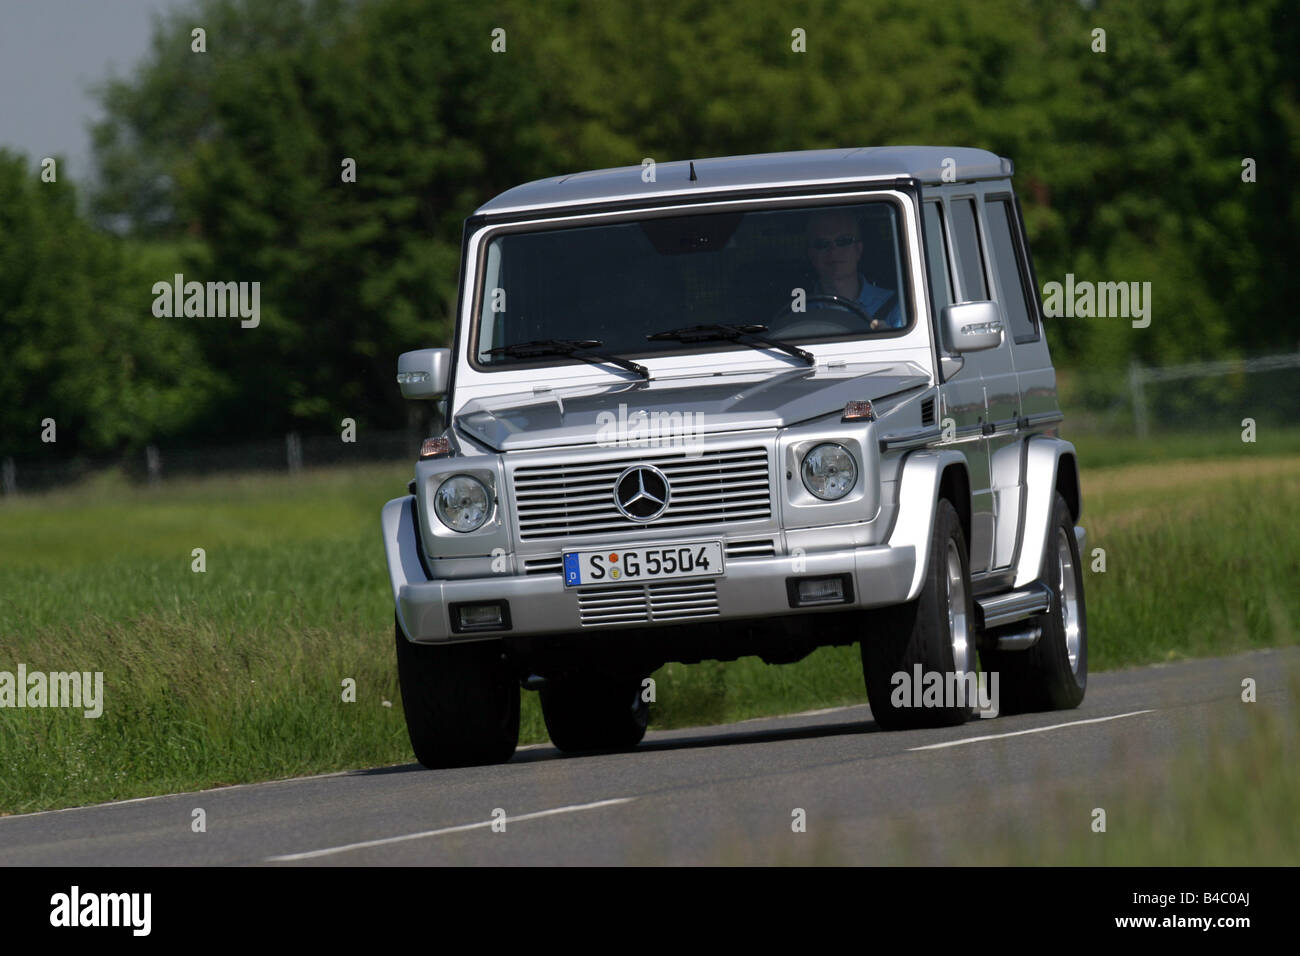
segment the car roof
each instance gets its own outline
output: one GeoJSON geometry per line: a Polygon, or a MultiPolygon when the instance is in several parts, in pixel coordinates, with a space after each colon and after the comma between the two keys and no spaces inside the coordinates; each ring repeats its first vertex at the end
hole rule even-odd
{"type": "Polygon", "coordinates": [[[1009,178],[1014,170],[1011,161],[986,150],[965,147],[891,146],[810,150],[656,163],[654,182],[642,181],[643,165],[596,170],[547,178],[512,187],[478,208],[475,215],[490,216],[515,214],[556,207],[622,202],[777,187],[913,179],[925,184],[1009,178]]]}

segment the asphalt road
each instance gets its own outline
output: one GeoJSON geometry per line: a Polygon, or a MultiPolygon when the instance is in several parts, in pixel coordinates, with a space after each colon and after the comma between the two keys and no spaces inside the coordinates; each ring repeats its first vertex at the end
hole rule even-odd
{"type": "Polygon", "coordinates": [[[1013,836],[1030,840],[1088,824],[1090,807],[1123,814],[1122,786],[1144,779],[1157,786],[1174,758],[1204,744],[1211,729],[1239,733],[1251,718],[1249,707],[1296,709],[1285,676],[1300,669],[1300,647],[1092,675],[1086,699],[1078,710],[976,720],[956,728],[891,733],[877,730],[866,706],[702,728],[651,732],[636,752],[567,758],[548,746],[525,747],[507,765],[433,772],[413,764],[0,818],[0,865],[318,865],[951,862],[955,840],[976,846],[1013,836]],[[1246,676],[1258,682],[1258,704],[1241,703],[1241,683],[1246,676]],[[195,808],[205,811],[206,832],[192,832],[195,808]],[[795,833],[796,810],[802,810],[806,830],[795,833]]]}

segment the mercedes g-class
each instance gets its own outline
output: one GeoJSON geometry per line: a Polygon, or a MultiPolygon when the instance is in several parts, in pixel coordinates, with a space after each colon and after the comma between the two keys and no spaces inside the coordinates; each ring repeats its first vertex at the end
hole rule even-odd
{"type": "Polygon", "coordinates": [[[1074,446],[1057,436],[1061,420],[1033,265],[1007,159],[972,148],[888,147],[825,150],[654,164],[567,175],[515,187],[482,206],[466,221],[453,346],[403,353],[397,379],[406,398],[441,400],[447,429],[424,442],[408,494],[387,503],[381,521],[395,607],[396,652],[405,716],[416,757],[431,768],[508,760],[517,746],[521,688],[537,690],[551,741],[564,752],[633,748],[646,732],[653,671],[665,664],[755,655],[772,664],[795,662],[821,646],[858,644],[872,717],[882,729],[962,723],[978,708],[961,689],[994,674],[1000,711],[1076,707],[1084,695],[1087,671],[1080,489],[1074,446]],[[915,674],[947,692],[920,697],[899,690],[915,674]]]}

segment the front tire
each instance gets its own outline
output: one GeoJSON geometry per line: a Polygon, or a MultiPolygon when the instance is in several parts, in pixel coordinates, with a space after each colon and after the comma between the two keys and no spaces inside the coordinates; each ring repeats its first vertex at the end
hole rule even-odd
{"type": "Polygon", "coordinates": [[[641,680],[582,678],[570,678],[549,683],[540,690],[540,702],[547,730],[555,747],[566,753],[629,750],[640,744],[648,726],[649,704],[643,699],[641,680]]]}
{"type": "Polygon", "coordinates": [[[1055,496],[1053,522],[1043,562],[1042,579],[1053,591],[1049,611],[1033,620],[1043,629],[1039,641],[1024,651],[986,650],[983,654],[984,670],[999,673],[1001,713],[1072,709],[1078,707],[1085,695],[1087,680],[1087,627],[1082,566],[1072,516],[1064,498],[1059,492],[1055,496]]]}
{"type": "Polygon", "coordinates": [[[920,665],[922,675],[941,674],[944,687],[973,689],[973,682],[964,675],[977,673],[973,607],[967,547],[957,510],[946,498],[938,500],[930,543],[930,558],[919,597],[914,601],[868,614],[869,631],[860,642],[863,671],[872,714],[878,726],[887,730],[956,725],[966,722],[972,714],[974,700],[965,692],[966,704],[957,707],[955,698],[941,701],[949,706],[916,706],[912,689],[916,676],[916,665],[920,665]]]}
{"type": "Polygon", "coordinates": [[[396,630],[398,676],[409,737],[418,762],[431,769],[499,763],[509,760],[519,743],[520,691],[517,679],[503,662],[499,642],[492,641],[443,645],[425,645],[409,642],[398,623],[396,630]]]}

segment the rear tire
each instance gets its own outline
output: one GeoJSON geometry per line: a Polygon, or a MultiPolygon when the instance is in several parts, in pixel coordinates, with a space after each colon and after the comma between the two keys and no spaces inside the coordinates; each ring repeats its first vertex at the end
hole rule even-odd
{"type": "Polygon", "coordinates": [[[999,712],[1006,713],[1071,709],[1078,707],[1085,695],[1087,679],[1087,627],[1082,568],[1072,517],[1064,497],[1058,492],[1055,496],[1053,521],[1043,562],[1042,579],[1053,592],[1048,612],[1033,619],[1032,623],[1042,627],[1042,634],[1038,642],[1024,651],[986,650],[981,654],[985,671],[999,673],[999,712]]]}
{"type": "Polygon", "coordinates": [[[643,700],[641,680],[582,678],[571,678],[547,683],[540,691],[540,702],[546,726],[553,744],[565,753],[628,750],[640,743],[648,727],[649,704],[643,700]]]}
{"type": "Polygon", "coordinates": [[[869,631],[860,642],[864,677],[873,717],[880,728],[888,730],[957,725],[966,722],[972,714],[974,701],[965,706],[915,707],[911,691],[915,678],[915,665],[919,664],[923,675],[942,673],[945,688],[950,685],[949,676],[977,672],[973,607],[967,547],[957,509],[946,499],[938,500],[931,537],[929,561],[918,600],[870,613],[867,618],[869,631]],[[901,672],[908,680],[900,686],[894,677],[901,672]],[[903,706],[896,706],[893,699],[897,688],[903,706]]]}
{"type": "Polygon", "coordinates": [[[499,642],[492,641],[443,645],[425,645],[409,642],[398,623],[396,633],[399,682],[409,736],[417,761],[431,769],[499,763],[509,760],[518,744],[521,689],[515,676],[504,663],[499,642]]]}

